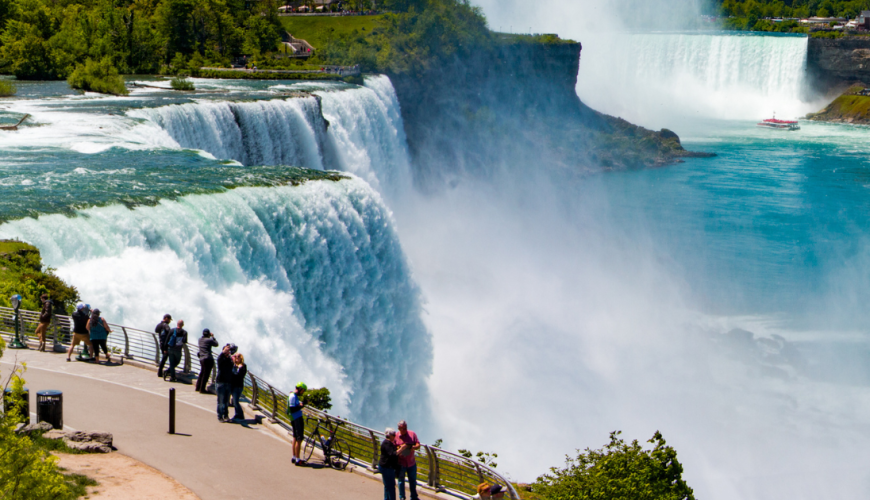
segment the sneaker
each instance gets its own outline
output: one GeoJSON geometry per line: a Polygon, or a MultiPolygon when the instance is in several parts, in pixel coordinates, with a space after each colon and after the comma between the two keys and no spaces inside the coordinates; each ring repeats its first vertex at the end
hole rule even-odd
{"type": "Polygon", "coordinates": [[[162,377],[164,376],[163,371],[164,370],[158,370],[157,375],[158,373],[158,377],[162,377]]]}
{"type": "Polygon", "coordinates": [[[295,465],[297,462],[298,461],[296,457],[294,457],[291,459],[291,463],[295,465]]]}

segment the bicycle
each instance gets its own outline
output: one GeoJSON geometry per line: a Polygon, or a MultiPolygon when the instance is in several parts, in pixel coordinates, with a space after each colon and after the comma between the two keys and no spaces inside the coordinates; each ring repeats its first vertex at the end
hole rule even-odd
{"type": "Polygon", "coordinates": [[[323,463],[337,470],[344,470],[347,466],[350,460],[349,447],[345,441],[335,436],[339,426],[344,425],[344,422],[338,421],[323,420],[318,417],[317,424],[306,439],[303,446],[302,453],[302,458],[307,462],[309,461],[317,444],[319,444],[323,452],[323,463]],[[325,439],[320,433],[321,426],[328,432],[329,437],[325,439]]]}

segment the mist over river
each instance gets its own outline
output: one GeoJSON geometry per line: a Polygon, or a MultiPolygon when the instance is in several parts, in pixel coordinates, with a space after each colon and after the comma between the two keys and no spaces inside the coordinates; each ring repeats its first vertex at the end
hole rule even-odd
{"type": "Polygon", "coordinates": [[[498,452],[498,471],[528,482],[578,449],[602,447],[613,429],[644,442],[658,429],[677,450],[688,482],[701,499],[864,498],[870,492],[865,415],[870,414],[870,320],[865,307],[870,297],[870,128],[802,122],[799,133],[755,128],[772,110],[758,103],[775,101],[780,114],[805,112],[817,101],[800,80],[804,38],[647,34],[599,49],[599,33],[584,42],[578,95],[595,109],[677,132],[686,148],[718,155],[645,171],[605,172],[553,182],[546,153],[537,164],[508,164],[491,175],[462,178],[438,189],[420,189],[395,92],[387,76],[367,77],[365,85],[194,80],[198,88],[219,92],[183,97],[169,91],[137,90],[127,99],[72,94],[53,83],[22,84],[18,98],[0,101],[0,121],[13,122],[25,112],[33,116],[20,130],[0,135],[0,238],[18,237],[41,248],[43,258],[113,322],[149,329],[166,312],[185,319],[191,333],[209,327],[221,342],[238,342],[254,372],[286,388],[299,380],[334,391],[337,413],[379,429],[406,417],[425,442],[443,438],[445,448],[498,452]],[[285,165],[345,171],[347,179],[277,186],[285,165]],[[629,49],[642,44],[647,73],[635,73],[629,49]],[[731,78],[734,68],[744,64],[754,69],[731,78]]]}

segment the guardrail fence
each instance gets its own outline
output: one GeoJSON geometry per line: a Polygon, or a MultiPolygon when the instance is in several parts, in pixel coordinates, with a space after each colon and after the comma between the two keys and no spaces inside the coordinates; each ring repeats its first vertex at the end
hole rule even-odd
{"type": "MultiPolygon", "coordinates": [[[[511,500],[519,500],[519,496],[512,484],[493,469],[484,464],[451,452],[424,444],[416,453],[418,486],[464,498],[474,495],[478,484],[486,482],[492,485],[501,484],[506,490],[511,500]]],[[[312,408],[305,408],[306,424],[306,434],[312,431],[318,418],[343,422],[335,435],[348,443],[352,462],[373,472],[377,472],[380,444],[385,437],[383,433],[312,408]]],[[[112,331],[108,338],[107,344],[114,355],[120,355],[127,359],[157,366],[160,361],[161,353],[157,334],[110,323],[112,331]]],[[[272,423],[279,425],[289,432],[291,428],[287,409],[288,395],[248,370],[244,395],[253,407],[266,415],[272,423]]],[[[48,333],[47,345],[53,341],[54,347],[67,349],[71,340],[71,317],[55,315],[48,333]]],[[[22,340],[33,342],[39,317],[39,312],[20,310],[19,326],[22,340]]],[[[0,307],[0,334],[9,341],[14,335],[14,309],[0,307]]],[[[183,373],[198,374],[200,370],[199,359],[191,354],[189,344],[183,347],[183,373]]]]}

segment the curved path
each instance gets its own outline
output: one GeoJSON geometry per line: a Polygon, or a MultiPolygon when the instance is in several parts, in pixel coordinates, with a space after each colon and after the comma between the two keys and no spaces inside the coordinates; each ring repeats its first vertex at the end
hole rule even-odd
{"type": "Polygon", "coordinates": [[[197,394],[191,385],[166,383],[155,372],[127,365],[96,365],[74,361],[67,364],[65,354],[7,350],[0,359],[0,371],[5,381],[15,360],[27,362],[26,384],[30,391],[31,412],[35,412],[35,395],[37,391],[52,389],[63,391],[64,425],[77,430],[113,432],[115,446],[119,452],[145,463],[176,479],[204,500],[221,499],[280,499],[295,498],[325,500],[345,500],[351,498],[379,498],[384,494],[381,483],[349,472],[292,466],[290,461],[292,454],[289,442],[251,421],[243,425],[218,422],[215,411],[215,396],[197,394]],[[168,434],[168,390],[176,387],[176,435],[168,434]]]}

